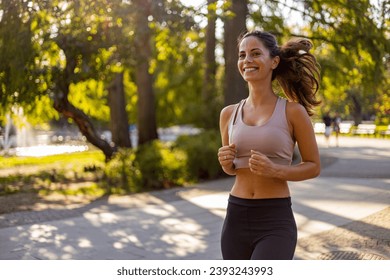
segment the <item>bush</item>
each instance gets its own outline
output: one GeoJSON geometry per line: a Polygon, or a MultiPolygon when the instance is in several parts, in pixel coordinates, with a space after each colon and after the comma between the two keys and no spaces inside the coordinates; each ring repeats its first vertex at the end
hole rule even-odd
{"type": "Polygon", "coordinates": [[[143,186],[149,189],[155,189],[168,188],[174,186],[181,186],[186,183],[188,176],[186,173],[187,156],[184,152],[178,149],[174,149],[169,144],[161,142],[160,140],[156,140],[141,146],[136,153],[136,161],[142,177],[143,186]]]}
{"type": "Polygon", "coordinates": [[[159,140],[155,140],[150,143],[142,145],[137,149],[120,149],[111,161],[107,164],[105,172],[107,184],[108,193],[124,193],[128,192],[132,193],[142,191],[167,188],[174,186],[180,186],[186,184],[188,176],[185,174],[186,168],[186,156],[184,152],[180,150],[174,150],[167,144],[163,143],[159,140]]]}
{"type": "Polygon", "coordinates": [[[221,176],[223,173],[217,157],[217,152],[221,145],[221,141],[219,132],[215,130],[208,130],[196,135],[184,135],[179,137],[176,142],[176,148],[181,149],[187,154],[187,164],[186,166],[189,177],[194,180],[201,179],[213,179],[221,176]]]}
{"type": "Polygon", "coordinates": [[[141,174],[139,169],[135,161],[136,155],[133,149],[119,149],[115,155],[107,164],[105,169],[106,187],[108,193],[115,193],[122,194],[128,192],[138,192],[142,189],[142,185],[141,174]]]}
{"type": "Polygon", "coordinates": [[[207,131],[197,135],[180,136],[173,145],[156,140],[141,146],[136,149],[121,149],[107,165],[105,171],[108,193],[116,193],[135,192],[168,188],[175,186],[182,186],[186,184],[195,182],[201,179],[213,179],[221,176],[223,173],[217,158],[217,152],[221,144],[219,132],[215,131],[207,131]]]}

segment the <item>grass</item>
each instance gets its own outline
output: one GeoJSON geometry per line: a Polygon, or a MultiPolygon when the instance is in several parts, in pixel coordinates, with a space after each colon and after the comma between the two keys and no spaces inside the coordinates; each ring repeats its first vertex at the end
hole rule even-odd
{"type": "Polygon", "coordinates": [[[101,185],[94,182],[87,182],[83,184],[76,187],[59,188],[55,189],[51,189],[45,188],[38,191],[39,196],[45,196],[53,194],[58,194],[66,196],[87,196],[100,197],[106,194],[106,189],[101,187],[101,185]]]}
{"type": "Polygon", "coordinates": [[[390,138],[390,135],[382,135],[380,134],[384,132],[388,129],[388,125],[377,125],[376,128],[376,130],[378,137],[386,138],[390,138]]]}
{"type": "Polygon", "coordinates": [[[105,159],[103,153],[98,150],[39,157],[0,157],[0,171],[6,169],[5,175],[0,176],[0,195],[5,195],[23,192],[32,192],[37,193],[41,196],[49,195],[55,193],[70,196],[86,195],[98,197],[103,195],[107,192],[103,184],[100,183],[105,165],[105,159]],[[28,172],[26,167],[29,167],[28,172]],[[15,168],[16,171],[11,170],[15,168]]]}
{"type": "Polygon", "coordinates": [[[41,157],[0,157],[0,169],[10,168],[14,167],[23,166],[41,166],[48,165],[48,166],[65,164],[69,165],[81,165],[88,164],[86,165],[100,164],[104,163],[104,156],[102,152],[98,150],[92,150],[90,151],[72,153],[57,155],[53,155],[41,157]]]}

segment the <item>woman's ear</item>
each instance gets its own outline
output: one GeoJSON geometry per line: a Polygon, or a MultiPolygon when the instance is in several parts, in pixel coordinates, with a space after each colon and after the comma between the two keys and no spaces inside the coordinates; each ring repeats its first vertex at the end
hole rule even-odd
{"type": "Polygon", "coordinates": [[[279,56],[275,56],[274,58],[273,56],[272,63],[272,69],[275,69],[278,65],[280,61],[280,57],[279,56]]]}

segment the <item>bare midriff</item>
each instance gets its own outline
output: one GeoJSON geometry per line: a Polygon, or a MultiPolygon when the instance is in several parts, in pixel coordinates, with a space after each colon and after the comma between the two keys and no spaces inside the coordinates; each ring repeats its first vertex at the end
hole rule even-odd
{"type": "Polygon", "coordinates": [[[281,198],[290,197],[290,193],[288,185],[286,181],[278,179],[265,177],[260,176],[252,173],[249,168],[241,168],[236,170],[236,177],[235,182],[230,193],[234,196],[242,198],[252,199],[271,198],[281,198]]]}

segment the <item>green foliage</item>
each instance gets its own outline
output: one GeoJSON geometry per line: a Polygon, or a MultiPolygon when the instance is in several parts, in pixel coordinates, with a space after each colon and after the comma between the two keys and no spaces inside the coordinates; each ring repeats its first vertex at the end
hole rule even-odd
{"type": "Polygon", "coordinates": [[[52,101],[48,95],[39,95],[41,96],[36,96],[34,101],[23,106],[24,111],[23,115],[27,120],[29,124],[33,125],[37,125],[45,123],[48,123],[54,119],[58,119],[59,115],[57,111],[53,108],[52,101]]]}
{"type": "MultiPolygon", "coordinates": [[[[82,195],[89,196],[100,197],[106,194],[106,189],[96,182],[92,182],[88,173],[78,173],[78,177],[72,176],[69,171],[55,169],[51,171],[42,171],[32,174],[17,174],[4,177],[0,177],[0,196],[18,193],[29,193],[33,192],[37,193],[41,196],[45,196],[53,194],[69,195],[74,196],[82,195]]],[[[95,176],[94,180],[96,180],[95,176]]]]}
{"type": "Polygon", "coordinates": [[[32,38],[33,34],[30,28],[31,20],[27,2],[17,1],[12,1],[12,4],[7,1],[0,1],[0,98],[1,106],[5,107],[6,105],[20,102],[21,99],[31,103],[35,98],[33,93],[37,93],[37,86],[38,82],[35,76],[34,62],[35,58],[39,53],[32,42],[32,38]]]}
{"type": "Polygon", "coordinates": [[[101,197],[106,194],[106,190],[99,185],[100,184],[94,183],[89,182],[75,188],[59,188],[57,189],[45,188],[38,190],[38,194],[41,196],[45,196],[53,194],[58,194],[68,196],[86,196],[101,197]]]}
{"type": "Polygon", "coordinates": [[[155,88],[157,96],[157,114],[158,126],[165,127],[174,125],[192,123],[199,127],[203,123],[197,123],[199,111],[202,100],[199,95],[202,87],[202,68],[204,43],[198,32],[182,30],[171,30],[167,27],[155,27],[156,37],[155,36],[156,45],[156,58],[152,61],[151,66],[155,76],[155,88]]]}
{"type": "Polygon", "coordinates": [[[110,114],[109,108],[107,104],[107,95],[104,88],[104,83],[101,81],[97,81],[93,79],[89,79],[85,81],[75,84],[71,84],[69,90],[69,98],[70,102],[82,110],[87,114],[93,118],[102,121],[108,121],[110,114]],[[99,108],[98,110],[95,108],[99,108]]]}
{"type": "Polygon", "coordinates": [[[183,186],[201,179],[215,179],[223,174],[216,155],[217,151],[221,144],[219,132],[215,131],[207,131],[198,135],[188,136],[180,136],[175,144],[171,144],[156,140],[142,146],[137,149],[121,149],[107,165],[105,171],[108,186],[107,187],[110,193],[116,193],[135,192],[168,188],[175,186],[183,186]]]}
{"type": "Polygon", "coordinates": [[[268,31],[278,35],[279,39],[284,40],[283,35],[286,39],[291,32],[290,28],[286,22],[286,18],[282,17],[284,5],[278,1],[256,0],[258,1],[248,1],[253,2],[250,6],[250,16],[253,21],[256,28],[261,28],[268,31]]]}
{"type": "Polygon", "coordinates": [[[223,173],[217,158],[217,152],[221,145],[221,141],[219,132],[215,130],[208,130],[196,135],[187,135],[181,136],[177,139],[176,146],[178,148],[184,150],[187,155],[187,172],[191,179],[212,179],[223,175],[223,173]]]}
{"type": "Polygon", "coordinates": [[[160,140],[156,140],[142,146],[137,150],[136,161],[139,167],[142,177],[143,187],[147,189],[155,189],[168,188],[174,186],[181,186],[186,182],[187,178],[185,167],[187,163],[187,155],[181,150],[171,148],[169,144],[161,142],[160,140]]]}
{"type": "Polygon", "coordinates": [[[130,124],[134,124],[137,123],[137,104],[138,100],[137,91],[137,87],[133,80],[132,80],[130,71],[125,71],[124,76],[124,85],[127,103],[126,104],[126,111],[128,115],[128,119],[130,124]]]}
{"type": "Polygon", "coordinates": [[[106,194],[117,194],[134,193],[143,191],[163,189],[178,186],[184,186],[195,182],[200,179],[212,179],[221,176],[222,172],[216,154],[221,144],[219,133],[215,131],[206,131],[198,135],[178,137],[177,143],[168,143],[157,140],[141,146],[136,149],[119,149],[112,160],[104,164],[104,155],[99,151],[95,151],[49,156],[37,158],[33,157],[22,158],[18,157],[0,157],[0,169],[7,169],[16,168],[21,171],[0,178],[0,195],[29,191],[37,192],[42,196],[55,193],[65,195],[87,195],[100,196],[106,194]],[[76,183],[78,187],[70,187],[76,183]]]}
{"type": "Polygon", "coordinates": [[[269,1],[261,0],[252,2],[250,6],[251,18],[254,22],[256,27],[273,32],[277,35],[282,45],[288,38],[296,36],[309,38],[313,41],[314,47],[313,51],[318,59],[322,70],[321,74],[322,80],[319,94],[323,101],[322,106],[318,108],[320,116],[324,111],[340,112],[344,118],[355,118],[356,122],[364,116],[374,115],[382,119],[386,115],[383,104],[386,100],[383,96],[386,92],[388,81],[385,76],[389,71],[388,59],[390,50],[388,6],[384,0],[375,1],[361,0],[318,0],[296,1],[269,1]],[[286,11],[296,13],[289,16],[294,17],[301,14],[303,21],[289,20],[285,17],[279,15],[286,15],[286,11]]]}
{"type": "Polygon", "coordinates": [[[108,186],[107,187],[110,193],[138,192],[143,191],[167,188],[174,186],[182,186],[187,182],[186,167],[186,155],[182,150],[172,149],[169,144],[156,140],[135,149],[120,149],[113,158],[107,165],[105,171],[108,186]]]}
{"type": "Polygon", "coordinates": [[[316,54],[322,67],[322,77],[321,92],[324,100],[323,109],[327,110],[338,111],[346,117],[354,117],[355,122],[359,122],[363,116],[370,116],[380,113],[379,105],[381,101],[380,94],[387,82],[385,77],[386,69],[386,62],[390,49],[390,44],[388,38],[388,18],[382,13],[386,13],[384,1],[375,2],[363,0],[349,1],[321,0],[311,0],[304,3],[308,18],[308,24],[302,32],[312,39],[317,50],[316,54]]]}
{"type": "Polygon", "coordinates": [[[129,192],[138,192],[142,190],[142,175],[135,161],[136,155],[133,149],[119,149],[115,155],[107,164],[105,168],[105,175],[106,181],[101,183],[105,185],[105,187],[108,193],[114,193],[123,194],[129,192]]]}
{"type": "MultiPolygon", "coordinates": [[[[379,124],[389,125],[390,123],[390,72],[390,68],[386,73],[384,81],[384,85],[381,89],[380,87],[377,97],[377,102],[375,102],[374,106],[377,113],[376,115],[377,117],[376,121],[378,125],[379,124]]],[[[390,62],[389,65],[390,67],[390,62]]]]}
{"type": "MultiPolygon", "coordinates": [[[[70,84],[69,100],[78,108],[103,125],[109,121],[109,109],[107,105],[107,86],[116,72],[125,72],[126,109],[131,123],[137,123],[137,88],[134,82],[138,55],[135,46],[136,17],[140,14],[140,1],[77,0],[57,1],[0,1],[0,95],[1,99],[0,122],[11,107],[20,106],[31,124],[37,124],[59,116],[52,108],[52,97],[61,97],[70,84]]],[[[345,119],[359,114],[376,115],[378,123],[389,124],[389,53],[390,47],[388,1],[348,0],[325,0],[281,1],[251,0],[248,4],[250,15],[248,23],[258,28],[274,32],[281,43],[292,36],[304,36],[314,41],[314,50],[322,66],[321,97],[324,102],[319,110],[339,111],[345,119]],[[286,8],[301,14],[303,21],[297,26],[288,25],[285,12],[286,8]]],[[[207,17],[204,9],[195,10],[183,7],[180,1],[151,1],[149,25],[153,33],[151,43],[153,54],[148,59],[150,73],[154,75],[153,88],[156,95],[157,121],[159,127],[182,124],[194,124],[200,128],[203,124],[200,113],[205,110],[215,122],[213,103],[222,104],[224,83],[223,70],[224,62],[220,61],[216,84],[215,102],[203,102],[201,98],[205,44],[205,24],[207,17]]],[[[228,12],[232,1],[218,1],[207,7],[218,14],[218,29],[222,20],[234,16],[228,12]]],[[[217,34],[217,57],[221,58],[223,41],[221,34],[217,34]]]]}
{"type": "Polygon", "coordinates": [[[17,193],[24,190],[23,189],[24,187],[28,185],[32,183],[33,183],[34,179],[31,175],[25,175],[17,174],[15,175],[11,175],[4,177],[0,177],[0,195],[4,195],[8,194],[17,193]]]}

